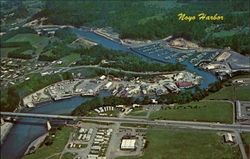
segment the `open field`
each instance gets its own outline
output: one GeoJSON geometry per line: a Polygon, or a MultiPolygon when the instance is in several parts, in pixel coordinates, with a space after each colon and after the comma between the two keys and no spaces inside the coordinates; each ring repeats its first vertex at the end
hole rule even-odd
{"type": "Polygon", "coordinates": [[[80,54],[73,53],[60,59],[62,62],[62,64],[61,65],[57,64],[55,66],[65,67],[69,65],[73,62],[79,59],[80,59],[80,54]]]}
{"type": "Polygon", "coordinates": [[[249,91],[250,93],[250,86],[236,86],[235,89],[235,94],[234,91],[234,87],[232,86],[228,86],[230,87],[225,87],[221,89],[221,90],[206,97],[205,99],[226,99],[233,100],[234,98],[234,94],[236,98],[238,100],[250,100],[249,91]]]}
{"type": "Polygon", "coordinates": [[[26,34],[18,34],[15,36],[9,39],[7,42],[14,42],[27,41],[31,43],[33,45],[38,47],[39,46],[43,46],[47,45],[48,41],[49,40],[45,37],[40,36],[36,34],[32,34],[28,33],[26,34]]]}
{"type": "Polygon", "coordinates": [[[219,91],[212,94],[206,97],[205,99],[233,99],[234,95],[234,91],[233,86],[229,86],[231,87],[225,87],[220,90],[219,91]]]}
{"type": "Polygon", "coordinates": [[[61,152],[64,148],[66,143],[67,143],[70,133],[73,131],[73,128],[69,127],[64,127],[62,130],[58,131],[57,131],[56,135],[52,144],[48,146],[45,146],[45,145],[40,148],[34,153],[23,157],[23,159],[43,159],[56,153],[57,153],[61,152]]]}
{"type": "Polygon", "coordinates": [[[250,92],[250,86],[244,86],[240,87],[236,87],[235,92],[236,90],[236,99],[241,100],[248,100],[249,102],[250,98],[249,94],[250,92]]]}
{"type": "Polygon", "coordinates": [[[1,55],[0,53],[1,57],[7,57],[8,53],[13,51],[19,48],[17,47],[13,48],[0,48],[0,51],[1,55]]]}
{"type": "Polygon", "coordinates": [[[150,117],[152,119],[156,119],[175,120],[196,121],[209,122],[213,122],[232,123],[233,121],[233,107],[231,103],[224,102],[208,101],[201,101],[199,102],[192,102],[187,104],[171,106],[168,106],[159,111],[153,112],[152,113],[150,117]]]}
{"type": "Polygon", "coordinates": [[[204,132],[196,132],[177,130],[172,130],[168,131],[164,130],[148,130],[146,137],[149,142],[147,147],[143,155],[139,157],[120,157],[116,159],[241,159],[241,155],[240,151],[238,147],[232,147],[229,145],[223,143],[223,137],[211,132],[212,133],[204,132]]]}
{"type": "Polygon", "coordinates": [[[67,152],[68,153],[64,153],[61,159],[72,159],[76,156],[74,154],[67,152]]]}
{"type": "Polygon", "coordinates": [[[36,52],[39,53],[41,52],[44,47],[48,44],[49,40],[48,38],[40,36],[36,34],[32,34],[28,33],[30,34],[17,34],[17,35],[13,37],[6,41],[9,42],[30,42],[31,45],[36,48],[36,52]]]}
{"type": "Polygon", "coordinates": [[[120,126],[129,127],[133,127],[142,128],[146,128],[149,126],[146,124],[140,124],[126,123],[121,123],[120,126]]]}
{"type": "Polygon", "coordinates": [[[147,112],[143,111],[138,111],[140,112],[136,111],[134,112],[132,112],[127,115],[132,116],[146,116],[147,114],[147,112]]]}

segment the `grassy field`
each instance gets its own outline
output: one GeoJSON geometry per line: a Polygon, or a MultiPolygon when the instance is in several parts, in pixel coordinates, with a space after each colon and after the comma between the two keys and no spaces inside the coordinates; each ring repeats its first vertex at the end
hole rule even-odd
{"type": "Polygon", "coordinates": [[[225,87],[220,90],[219,91],[212,94],[206,97],[205,99],[233,99],[234,95],[234,91],[233,86],[229,86],[231,87],[225,87]]]}
{"type": "Polygon", "coordinates": [[[227,99],[232,100],[234,99],[234,95],[236,95],[236,99],[239,100],[250,100],[249,91],[250,93],[250,86],[239,86],[235,87],[235,92],[234,94],[234,90],[233,86],[228,86],[230,87],[225,87],[221,89],[221,90],[206,97],[205,99],[227,99]]]}
{"type": "Polygon", "coordinates": [[[60,159],[60,155],[58,154],[59,155],[55,155],[48,158],[49,159],[60,159]]]}
{"type": "Polygon", "coordinates": [[[63,63],[61,65],[57,64],[54,66],[65,67],[69,65],[73,62],[77,60],[78,59],[80,59],[80,54],[73,53],[60,59],[63,63]]]}
{"type": "Polygon", "coordinates": [[[23,42],[25,41],[30,42],[31,45],[36,48],[36,52],[39,53],[41,52],[44,47],[48,44],[49,40],[48,38],[40,36],[36,34],[17,34],[17,35],[13,37],[6,41],[9,42],[23,42]]]}
{"type": "Polygon", "coordinates": [[[171,106],[166,107],[159,111],[153,112],[150,117],[152,119],[156,119],[175,120],[195,121],[212,122],[233,123],[233,108],[231,103],[224,102],[208,101],[201,101],[199,102],[192,102],[187,104],[171,106]]]}
{"type": "Polygon", "coordinates": [[[64,153],[61,159],[74,159],[74,158],[76,155],[68,152],[66,153],[64,153]]]}
{"type": "Polygon", "coordinates": [[[0,53],[1,57],[7,57],[8,53],[17,49],[19,48],[17,47],[15,48],[0,48],[0,53]]]}
{"type": "Polygon", "coordinates": [[[143,111],[138,111],[140,112],[137,111],[133,112],[133,111],[127,115],[132,116],[146,116],[147,114],[147,112],[143,111]]]}
{"type": "Polygon", "coordinates": [[[236,87],[235,92],[236,90],[236,99],[241,100],[250,100],[250,95],[249,97],[250,90],[250,86],[242,86],[240,87],[236,87]]]}
{"type": "Polygon", "coordinates": [[[128,127],[133,127],[142,128],[146,128],[149,126],[145,124],[139,124],[125,123],[121,123],[120,127],[121,126],[128,127]]]}
{"type": "Polygon", "coordinates": [[[214,133],[202,132],[195,132],[187,131],[173,130],[169,131],[163,130],[148,130],[146,137],[149,142],[144,154],[140,157],[119,157],[116,159],[241,159],[241,155],[240,151],[238,147],[232,147],[229,145],[223,143],[223,137],[218,135],[214,133]]]}
{"type": "Polygon", "coordinates": [[[64,149],[65,145],[67,142],[70,134],[73,130],[73,128],[69,127],[65,127],[61,130],[57,131],[56,136],[55,136],[53,144],[49,146],[43,146],[40,148],[34,153],[23,157],[23,159],[43,159],[54,154],[59,153],[64,149]]]}

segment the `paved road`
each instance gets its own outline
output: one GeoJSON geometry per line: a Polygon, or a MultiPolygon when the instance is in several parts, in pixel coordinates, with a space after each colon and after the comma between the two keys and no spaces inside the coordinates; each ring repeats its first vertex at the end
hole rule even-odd
{"type": "Polygon", "coordinates": [[[240,148],[242,155],[243,159],[248,159],[244,146],[239,132],[238,131],[234,131],[235,133],[235,137],[238,144],[240,148]]]}
{"type": "Polygon", "coordinates": [[[84,66],[80,66],[66,67],[59,67],[57,68],[64,69],[63,71],[65,72],[73,69],[84,68],[94,68],[110,71],[119,72],[131,74],[146,75],[157,75],[162,74],[173,73],[177,73],[182,71],[175,71],[169,72],[171,71],[161,72],[140,72],[128,71],[114,68],[104,67],[97,65],[82,65],[84,66]]]}
{"type": "Polygon", "coordinates": [[[240,132],[244,131],[246,132],[250,132],[250,125],[229,124],[214,123],[208,122],[201,122],[181,121],[161,120],[155,120],[139,119],[125,118],[105,117],[88,117],[74,116],[56,115],[40,114],[22,113],[2,112],[0,112],[1,117],[2,116],[12,116],[38,118],[63,119],[61,120],[79,120],[88,121],[109,122],[127,123],[142,124],[152,125],[165,126],[169,126],[185,128],[196,129],[218,130],[232,131],[236,130],[240,132]]]}

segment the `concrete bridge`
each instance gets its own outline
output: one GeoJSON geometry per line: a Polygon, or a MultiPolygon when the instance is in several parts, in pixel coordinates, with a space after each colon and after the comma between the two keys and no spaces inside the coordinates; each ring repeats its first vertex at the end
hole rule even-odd
{"type": "Polygon", "coordinates": [[[64,120],[73,120],[75,121],[80,120],[85,121],[106,122],[110,122],[115,123],[113,122],[124,123],[138,124],[149,125],[155,125],[165,127],[173,127],[187,129],[201,129],[205,130],[226,131],[233,131],[246,132],[250,132],[250,125],[230,124],[219,123],[211,122],[203,122],[183,121],[163,120],[151,120],[143,119],[127,118],[107,117],[88,117],[76,116],[56,115],[42,114],[22,113],[4,112],[0,112],[1,117],[2,116],[11,117],[38,118],[43,118],[49,120],[49,119],[64,120]]]}
{"type": "Polygon", "coordinates": [[[69,120],[76,120],[79,118],[75,116],[56,115],[44,114],[25,113],[21,113],[7,112],[0,112],[0,115],[4,117],[4,116],[7,117],[19,117],[32,118],[36,118],[51,119],[69,120]]]}

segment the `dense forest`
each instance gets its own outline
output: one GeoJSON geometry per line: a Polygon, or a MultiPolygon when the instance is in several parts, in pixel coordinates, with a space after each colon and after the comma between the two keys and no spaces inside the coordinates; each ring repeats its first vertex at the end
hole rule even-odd
{"type": "Polygon", "coordinates": [[[228,46],[243,54],[249,54],[250,47],[248,44],[250,43],[249,34],[249,1],[241,0],[234,1],[230,0],[220,0],[216,1],[212,0],[202,1],[191,0],[187,1],[176,1],[172,0],[168,1],[122,1],[118,0],[114,1],[66,1],[63,3],[58,3],[58,1],[47,1],[43,10],[31,18],[35,19],[41,17],[48,17],[46,23],[51,24],[67,24],[77,26],[83,26],[100,27],[111,26],[119,33],[121,38],[146,39],[159,39],[171,35],[175,37],[183,37],[189,40],[198,42],[200,45],[210,47],[223,47],[228,46]],[[187,15],[193,16],[202,13],[209,15],[214,15],[216,14],[224,16],[224,20],[212,21],[205,20],[183,21],[178,20],[178,13],[184,13],[187,15]]]}

